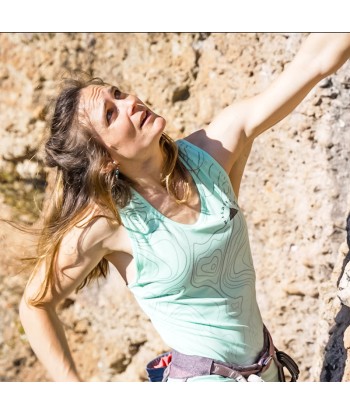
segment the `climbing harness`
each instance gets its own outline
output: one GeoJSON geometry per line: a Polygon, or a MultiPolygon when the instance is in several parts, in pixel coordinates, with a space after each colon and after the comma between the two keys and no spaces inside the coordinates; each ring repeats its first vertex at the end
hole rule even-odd
{"type": "Polygon", "coordinates": [[[150,381],[161,381],[165,382],[169,378],[186,380],[192,377],[210,375],[219,375],[225,377],[231,378],[239,382],[247,382],[262,381],[261,376],[269,367],[273,360],[278,368],[279,382],[286,382],[286,377],[284,371],[284,367],[288,370],[291,382],[296,382],[299,375],[299,368],[295,361],[287,354],[277,349],[274,345],[270,334],[264,325],[264,346],[261,354],[255,364],[245,366],[226,363],[205,357],[184,354],[174,350],[163,354],[150,361],[146,367],[147,374],[150,381]]]}

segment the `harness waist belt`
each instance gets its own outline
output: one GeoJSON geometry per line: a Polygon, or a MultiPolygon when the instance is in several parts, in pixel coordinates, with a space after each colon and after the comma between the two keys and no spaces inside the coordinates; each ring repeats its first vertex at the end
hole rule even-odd
{"type": "Polygon", "coordinates": [[[245,378],[252,374],[260,374],[267,370],[275,356],[275,349],[270,334],[264,325],[264,347],[256,363],[245,366],[227,363],[205,357],[193,355],[187,355],[172,349],[172,360],[166,371],[165,378],[170,377],[180,379],[197,376],[214,375],[220,375],[226,377],[232,378],[239,381],[245,381],[245,378]]]}

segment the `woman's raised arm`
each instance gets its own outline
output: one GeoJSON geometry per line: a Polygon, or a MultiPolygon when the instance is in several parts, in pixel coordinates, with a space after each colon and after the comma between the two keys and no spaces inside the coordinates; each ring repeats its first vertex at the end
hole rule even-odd
{"type": "Polygon", "coordinates": [[[232,104],[222,110],[214,120],[205,129],[193,134],[189,139],[212,155],[225,169],[229,173],[244,152],[247,145],[251,145],[252,140],[288,115],[304,98],[308,93],[320,80],[334,72],[343,65],[350,56],[350,33],[313,33],[308,36],[291,62],[286,68],[271,84],[266,90],[257,95],[232,104]]]}

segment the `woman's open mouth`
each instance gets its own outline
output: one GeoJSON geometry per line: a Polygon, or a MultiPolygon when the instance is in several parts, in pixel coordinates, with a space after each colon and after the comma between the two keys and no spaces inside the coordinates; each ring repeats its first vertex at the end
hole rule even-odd
{"type": "Polygon", "coordinates": [[[151,113],[150,112],[146,110],[144,113],[144,115],[142,115],[141,120],[140,128],[142,128],[144,124],[145,124],[149,117],[151,113]]]}

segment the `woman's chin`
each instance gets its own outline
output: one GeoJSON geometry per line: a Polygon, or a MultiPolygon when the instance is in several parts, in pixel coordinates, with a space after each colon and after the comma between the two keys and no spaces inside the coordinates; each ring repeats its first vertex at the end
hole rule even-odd
{"type": "Polygon", "coordinates": [[[157,116],[154,123],[156,123],[154,124],[158,126],[157,127],[161,129],[161,132],[165,132],[164,131],[166,125],[166,121],[165,118],[161,117],[162,116],[157,116]]]}

